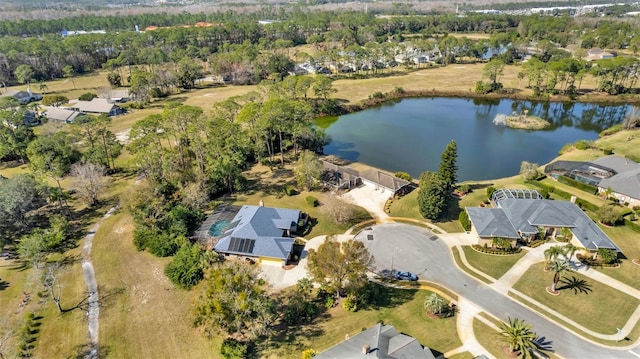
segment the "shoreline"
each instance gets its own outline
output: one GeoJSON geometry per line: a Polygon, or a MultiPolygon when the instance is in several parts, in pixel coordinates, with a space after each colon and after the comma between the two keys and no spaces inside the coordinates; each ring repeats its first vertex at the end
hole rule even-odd
{"type": "Polygon", "coordinates": [[[505,99],[535,102],[566,103],[592,103],[602,105],[640,105],[640,97],[636,96],[628,98],[624,95],[613,96],[608,95],[593,97],[587,95],[583,95],[573,100],[566,96],[560,95],[551,96],[547,97],[543,96],[534,96],[517,93],[505,93],[477,94],[473,92],[463,91],[453,91],[433,90],[407,91],[409,90],[395,91],[384,93],[384,97],[373,97],[351,104],[347,103],[340,106],[344,111],[339,114],[332,115],[338,115],[356,112],[379,106],[387,102],[401,100],[409,98],[434,98],[438,97],[447,98],[464,98],[480,100],[500,100],[505,99]]]}

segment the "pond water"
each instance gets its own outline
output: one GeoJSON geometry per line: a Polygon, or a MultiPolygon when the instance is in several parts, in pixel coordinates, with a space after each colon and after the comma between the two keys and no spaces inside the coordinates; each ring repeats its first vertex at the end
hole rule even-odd
{"type": "Polygon", "coordinates": [[[375,108],[337,117],[329,117],[318,119],[315,124],[325,129],[329,142],[324,148],[324,153],[359,162],[393,172],[406,170],[415,178],[424,170],[437,171],[442,151],[452,139],[456,141],[458,148],[458,180],[484,180],[506,177],[518,174],[522,160],[544,165],[556,157],[563,146],[581,139],[595,140],[602,130],[621,122],[631,109],[632,105],[609,105],[582,103],[536,102],[504,99],[500,100],[485,100],[457,98],[421,98],[417,99],[404,99],[387,103],[375,108]],[[497,114],[522,114],[525,110],[548,121],[552,124],[548,129],[535,131],[513,129],[495,125],[491,122],[497,114]]]}

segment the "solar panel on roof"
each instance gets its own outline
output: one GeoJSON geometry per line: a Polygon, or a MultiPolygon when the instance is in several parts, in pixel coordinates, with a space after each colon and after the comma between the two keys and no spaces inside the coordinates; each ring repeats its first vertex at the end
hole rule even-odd
{"type": "Polygon", "coordinates": [[[255,240],[253,239],[240,238],[232,237],[230,243],[228,250],[232,252],[245,253],[252,253],[255,246],[255,240]]]}

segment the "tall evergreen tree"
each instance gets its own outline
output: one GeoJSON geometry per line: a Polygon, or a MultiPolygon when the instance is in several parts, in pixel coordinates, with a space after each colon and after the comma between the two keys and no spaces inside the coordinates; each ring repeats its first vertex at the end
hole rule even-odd
{"type": "Polygon", "coordinates": [[[434,220],[438,218],[446,206],[446,189],[445,184],[440,175],[436,173],[426,171],[421,174],[418,195],[418,201],[420,212],[426,219],[434,220]]]}
{"type": "Polygon", "coordinates": [[[445,149],[441,156],[441,161],[438,174],[440,177],[443,183],[445,191],[449,191],[452,190],[457,180],[457,167],[456,163],[457,159],[457,143],[452,139],[445,149]]]}

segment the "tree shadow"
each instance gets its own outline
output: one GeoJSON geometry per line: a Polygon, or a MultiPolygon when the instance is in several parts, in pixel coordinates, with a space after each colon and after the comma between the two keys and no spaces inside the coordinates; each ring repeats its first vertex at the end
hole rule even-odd
{"type": "Polygon", "coordinates": [[[407,289],[395,288],[373,283],[373,284],[377,290],[375,294],[374,299],[371,303],[363,307],[363,309],[369,309],[378,310],[384,308],[393,308],[412,300],[413,300],[418,290],[416,289],[407,289]]]}
{"type": "Polygon", "coordinates": [[[593,291],[590,284],[586,280],[577,278],[575,275],[570,278],[564,277],[559,282],[565,284],[557,289],[559,290],[568,289],[573,290],[574,294],[576,295],[580,293],[587,294],[593,291]]]}
{"type": "Polygon", "coordinates": [[[7,289],[9,286],[9,282],[5,281],[1,279],[0,280],[0,291],[7,289]]]}

